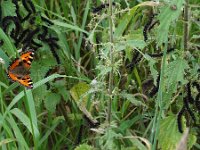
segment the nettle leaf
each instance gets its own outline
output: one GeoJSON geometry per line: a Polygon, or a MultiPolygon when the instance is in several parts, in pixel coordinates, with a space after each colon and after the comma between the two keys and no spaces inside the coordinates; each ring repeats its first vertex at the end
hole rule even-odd
{"type": "Polygon", "coordinates": [[[171,98],[176,91],[177,89],[177,85],[179,81],[182,84],[184,84],[188,81],[184,79],[184,75],[185,69],[188,69],[189,67],[186,60],[180,58],[176,60],[168,64],[167,69],[166,67],[165,75],[166,79],[165,82],[166,88],[164,94],[163,92],[164,101],[163,105],[165,109],[168,109],[169,105],[170,107],[170,102],[171,98]]]}
{"type": "MultiPolygon", "coordinates": [[[[184,84],[188,81],[184,79],[184,74],[185,70],[189,68],[189,66],[186,60],[180,58],[172,62],[170,62],[165,72],[165,76],[167,77],[167,89],[169,89],[171,84],[177,83],[178,82],[182,82],[180,83],[184,84]]],[[[176,87],[175,85],[174,90],[176,87]]]]}
{"type": "Polygon", "coordinates": [[[154,66],[155,66],[156,61],[151,57],[149,55],[145,54],[145,58],[148,60],[148,64],[150,68],[151,74],[153,77],[154,81],[154,85],[156,85],[158,75],[158,71],[156,70],[154,66]]]}
{"type": "MultiPolygon", "coordinates": [[[[180,142],[182,135],[178,130],[177,120],[177,116],[176,115],[172,115],[165,118],[161,121],[159,133],[158,138],[158,144],[160,149],[165,150],[172,150],[176,149],[177,144],[180,142]]],[[[196,136],[190,133],[188,139],[187,138],[188,144],[188,149],[190,149],[196,142],[196,136]]]]}
{"type": "Polygon", "coordinates": [[[182,134],[178,131],[177,120],[176,116],[174,115],[170,116],[169,116],[162,120],[161,123],[159,132],[158,139],[159,148],[163,150],[172,150],[176,149],[176,146],[179,141],[180,141],[181,137],[182,134]]]}
{"type": "Polygon", "coordinates": [[[163,109],[166,109],[167,110],[171,104],[170,102],[174,92],[176,91],[177,83],[174,83],[170,84],[170,85],[167,90],[166,88],[165,91],[164,93],[163,91],[163,109]]]}
{"type": "Polygon", "coordinates": [[[53,83],[50,84],[54,85],[52,86],[56,88],[54,89],[57,89],[58,93],[59,94],[63,97],[65,98],[63,100],[67,102],[69,100],[70,94],[68,90],[66,88],[66,83],[67,85],[66,80],[59,80],[53,83]]]}
{"type": "Polygon", "coordinates": [[[117,146],[115,141],[117,140],[115,139],[119,139],[123,137],[124,136],[120,133],[118,133],[113,129],[115,128],[107,128],[103,137],[102,137],[103,139],[103,141],[104,142],[100,141],[101,147],[102,145],[101,149],[109,149],[107,150],[117,149],[117,146]]]}
{"type": "Polygon", "coordinates": [[[157,34],[156,38],[159,46],[160,45],[162,44],[162,43],[167,41],[168,39],[168,34],[170,25],[173,21],[177,20],[180,15],[181,14],[184,2],[184,0],[178,0],[180,1],[174,0],[173,0],[168,4],[168,6],[164,5],[162,9],[161,7],[160,13],[161,12],[158,16],[158,18],[160,22],[160,23],[157,29],[157,34]],[[176,6],[176,10],[174,10],[170,7],[175,6],[176,6]]]}
{"type": "Polygon", "coordinates": [[[138,106],[146,106],[143,102],[138,100],[138,99],[133,96],[133,94],[128,94],[124,92],[123,91],[120,95],[120,97],[124,98],[131,102],[133,105],[138,106]]]}
{"type": "Polygon", "coordinates": [[[110,67],[102,65],[99,65],[95,68],[97,69],[101,72],[98,74],[99,77],[104,76],[106,76],[110,71],[111,73],[112,67],[110,67]]]}
{"type": "Polygon", "coordinates": [[[146,45],[146,43],[142,40],[130,40],[132,39],[129,40],[121,41],[115,45],[115,49],[118,51],[120,51],[126,49],[127,47],[131,47],[133,50],[134,48],[143,49],[146,45]]]}
{"type": "Polygon", "coordinates": [[[16,8],[14,4],[13,4],[11,0],[6,0],[8,1],[3,1],[1,2],[2,14],[4,17],[9,16],[16,16],[16,12],[15,14],[16,8]]]}
{"type": "MultiPolygon", "coordinates": [[[[45,78],[46,73],[51,69],[52,69],[52,66],[55,66],[56,62],[55,64],[55,59],[52,57],[44,55],[37,55],[36,58],[38,57],[41,59],[37,59],[33,60],[30,71],[31,73],[31,77],[34,83],[39,81],[45,78]],[[40,57],[41,56],[43,57],[40,57]]],[[[37,88],[33,91],[34,93],[34,98],[38,100],[36,100],[37,105],[40,105],[45,96],[48,94],[47,91],[47,89],[45,85],[43,85],[37,88]]]]}
{"type": "Polygon", "coordinates": [[[60,102],[61,98],[61,96],[59,94],[55,93],[48,93],[45,99],[44,104],[46,108],[49,112],[54,113],[56,109],[56,105],[60,102]]]}

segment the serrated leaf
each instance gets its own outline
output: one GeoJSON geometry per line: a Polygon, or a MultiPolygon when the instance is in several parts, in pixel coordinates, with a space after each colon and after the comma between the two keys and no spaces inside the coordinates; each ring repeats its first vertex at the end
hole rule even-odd
{"type": "Polygon", "coordinates": [[[6,2],[5,0],[1,2],[2,13],[4,17],[9,16],[16,16],[16,12],[15,14],[16,11],[16,8],[14,4],[13,4],[11,0],[7,0],[6,2]]]}
{"type": "Polygon", "coordinates": [[[169,116],[162,120],[161,123],[159,132],[158,139],[159,148],[163,150],[174,150],[176,148],[176,144],[180,141],[181,137],[182,134],[178,131],[177,123],[177,119],[175,115],[171,115],[173,116],[169,116]]]}
{"type": "Polygon", "coordinates": [[[117,51],[120,51],[126,49],[127,47],[131,47],[133,50],[134,48],[143,49],[146,45],[146,43],[142,40],[128,40],[124,41],[120,41],[119,43],[117,43],[115,47],[117,51]]]}
{"type": "Polygon", "coordinates": [[[146,105],[134,97],[133,94],[128,94],[124,92],[120,94],[120,96],[126,99],[136,106],[146,106],[146,105]]]}
{"type": "MultiPolygon", "coordinates": [[[[176,115],[172,115],[167,117],[161,121],[159,133],[158,138],[158,144],[160,149],[165,150],[174,150],[181,139],[182,135],[178,130],[177,120],[177,116],[176,115]]],[[[190,148],[195,144],[196,138],[197,137],[192,134],[189,134],[188,143],[189,143],[188,146],[190,148]]]]}
{"type": "Polygon", "coordinates": [[[101,72],[97,75],[100,76],[104,76],[108,74],[110,71],[111,73],[112,67],[102,66],[104,65],[99,65],[95,68],[97,69],[101,72]]]}
{"type": "Polygon", "coordinates": [[[119,139],[123,137],[124,136],[120,133],[115,132],[117,131],[113,131],[115,130],[111,128],[107,128],[106,132],[105,130],[105,135],[103,137],[104,141],[103,139],[104,142],[99,144],[103,145],[104,146],[100,148],[103,149],[111,150],[116,149],[116,145],[114,141],[116,140],[114,139],[119,139]]]}
{"type": "Polygon", "coordinates": [[[44,102],[46,109],[52,113],[54,113],[56,109],[56,105],[60,102],[61,98],[62,97],[58,94],[54,93],[49,93],[46,97],[46,98],[44,102]]]}
{"type": "Polygon", "coordinates": [[[158,18],[160,22],[160,23],[157,29],[157,34],[156,38],[159,46],[160,45],[162,44],[162,43],[167,41],[168,39],[168,35],[170,24],[177,19],[178,19],[178,18],[182,11],[183,3],[184,5],[184,0],[178,0],[180,1],[175,0],[171,0],[167,7],[165,4],[161,10],[161,12],[158,17],[158,18]],[[176,6],[176,10],[171,9],[172,6],[176,6]]]}
{"type": "Polygon", "coordinates": [[[158,72],[154,67],[154,66],[156,62],[154,59],[149,56],[150,55],[145,54],[145,57],[148,61],[148,65],[150,68],[151,74],[154,80],[154,85],[158,85],[157,84],[156,81],[157,83],[158,72]]]}
{"type": "Polygon", "coordinates": [[[184,75],[185,69],[188,69],[189,67],[189,66],[186,60],[180,58],[170,63],[169,64],[166,70],[166,73],[165,74],[167,78],[167,84],[168,82],[167,86],[169,90],[170,85],[174,83],[180,82],[184,84],[185,82],[186,84],[186,80],[184,79],[184,75]]]}
{"type": "Polygon", "coordinates": [[[174,92],[176,92],[177,88],[178,81],[179,83],[185,84],[187,82],[184,78],[184,73],[186,68],[187,70],[189,67],[187,63],[188,62],[183,59],[180,59],[180,58],[168,64],[167,69],[166,67],[165,75],[166,79],[165,82],[166,88],[164,94],[163,92],[164,101],[163,105],[165,109],[169,109],[168,108],[170,104],[171,97],[172,97],[174,92]]]}

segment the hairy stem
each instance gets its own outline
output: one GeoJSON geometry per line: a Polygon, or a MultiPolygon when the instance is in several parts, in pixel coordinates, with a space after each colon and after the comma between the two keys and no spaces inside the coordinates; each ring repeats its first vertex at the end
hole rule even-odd
{"type": "Polygon", "coordinates": [[[185,0],[184,13],[184,50],[187,51],[188,49],[188,38],[189,34],[188,27],[188,17],[189,19],[188,14],[188,8],[189,0],[185,0]]]}
{"type": "MultiPolygon", "coordinates": [[[[112,99],[113,83],[113,67],[111,71],[109,74],[109,87],[108,92],[110,96],[108,103],[108,113],[107,120],[110,125],[112,113],[111,108],[112,110],[112,99]]],[[[113,42],[113,32],[112,23],[113,25],[112,18],[112,0],[108,0],[109,6],[109,24],[110,34],[110,38],[109,40],[111,44],[110,49],[110,54],[111,66],[113,63],[113,44],[112,46],[113,42]]]]}

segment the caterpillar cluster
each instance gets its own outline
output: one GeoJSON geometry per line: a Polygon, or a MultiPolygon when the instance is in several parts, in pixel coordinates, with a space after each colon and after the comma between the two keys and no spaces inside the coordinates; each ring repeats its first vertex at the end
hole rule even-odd
{"type": "MultiPolygon", "coordinates": [[[[136,51],[130,63],[126,65],[126,69],[127,68],[131,70],[141,61],[142,57],[142,55],[137,51],[136,51]]],[[[152,54],[147,54],[150,56],[156,58],[164,56],[163,55],[162,51],[161,53],[157,53],[156,55],[156,53],[152,54]]],[[[167,54],[168,54],[176,49],[174,48],[170,48],[167,50],[167,54]]]]}
{"type": "Polygon", "coordinates": [[[130,63],[126,65],[126,69],[127,68],[131,70],[141,61],[142,57],[142,55],[140,55],[140,54],[137,50],[136,52],[130,63]]]}
{"type": "Polygon", "coordinates": [[[188,112],[188,113],[193,121],[194,124],[196,124],[196,119],[195,115],[192,110],[191,111],[190,105],[194,105],[198,111],[199,113],[200,111],[200,87],[199,83],[195,82],[192,83],[192,86],[196,88],[198,92],[198,93],[195,98],[195,100],[192,96],[191,87],[191,82],[189,82],[186,86],[186,91],[187,95],[183,98],[183,105],[181,109],[178,113],[177,118],[178,129],[180,133],[183,133],[182,121],[182,117],[184,114],[184,113],[188,112]]]}
{"type": "MultiPolygon", "coordinates": [[[[163,55],[162,51],[161,53],[158,53],[156,54],[157,53],[151,54],[148,55],[155,58],[159,57],[162,57],[163,55]]],[[[166,50],[168,51],[166,53],[168,54],[176,49],[174,48],[170,48],[166,50]]]]}
{"type": "MultiPolygon", "coordinates": [[[[1,24],[0,24],[4,32],[10,36],[14,41],[15,46],[20,48],[22,44],[22,51],[24,51],[28,49],[34,49],[35,51],[42,47],[42,46],[41,42],[46,43],[49,47],[50,51],[54,57],[58,65],[61,63],[60,59],[56,51],[58,48],[59,50],[59,45],[57,44],[58,40],[58,38],[53,36],[49,31],[48,26],[52,26],[54,24],[50,20],[45,17],[39,12],[37,12],[33,3],[31,0],[20,0],[22,1],[16,0],[12,0],[12,3],[15,5],[16,9],[15,11],[16,15],[14,16],[9,16],[3,17],[2,14],[1,8],[0,11],[0,16],[1,24]],[[22,6],[26,10],[27,14],[23,15],[20,14],[20,7],[22,7],[18,4],[21,2],[22,6]],[[9,33],[9,29],[11,28],[11,25],[14,25],[14,27],[9,33]],[[38,24],[38,20],[39,18],[42,22],[38,24]],[[29,24],[25,27],[24,28],[24,23],[29,24]],[[39,43],[35,41],[37,41],[42,41],[39,43]]],[[[0,40],[0,46],[4,45],[4,40],[0,40]]],[[[48,86],[47,84],[47,88],[49,88],[48,86]]]]}
{"type": "MultiPolygon", "coordinates": [[[[94,8],[93,8],[92,12],[94,13],[98,13],[99,12],[103,9],[109,6],[109,3],[103,3],[105,4],[101,4],[101,5],[94,8]]],[[[112,2],[112,5],[115,6],[116,5],[115,2],[112,2]]]]}
{"type": "Polygon", "coordinates": [[[155,14],[152,14],[149,19],[148,21],[144,26],[143,31],[144,41],[146,42],[148,39],[148,31],[149,33],[151,29],[158,23],[160,22],[158,21],[153,21],[153,20],[155,16],[155,14]]]}
{"type": "MultiPolygon", "coordinates": [[[[17,0],[12,0],[12,2],[15,6],[16,8],[15,12],[17,16],[10,16],[2,17],[2,14],[1,17],[2,22],[1,24],[2,28],[6,34],[7,33],[14,40],[15,44],[16,48],[17,47],[21,44],[23,45],[22,48],[23,51],[29,48],[36,50],[42,46],[41,44],[36,42],[34,39],[40,40],[42,42],[47,43],[50,48],[50,49],[58,64],[60,64],[60,60],[58,54],[56,53],[56,49],[60,48],[59,47],[57,43],[58,39],[58,38],[52,36],[49,32],[48,28],[44,25],[42,24],[46,24],[49,26],[53,25],[53,23],[45,17],[40,14],[40,13],[36,11],[35,7],[31,0],[22,0],[22,5],[25,9],[27,13],[24,18],[20,13],[19,1],[17,0]],[[43,23],[41,24],[36,23],[37,18],[40,18],[43,23]],[[14,27],[9,34],[9,28],[10,28],[13,23],[15,27],[14,27]],[[27,28],[23,27],[24,22],[28,23],[29,25],[27,28]]],[[[1,15],[1,10],[0,13],[1,15]]]]}
{"type": "Polygon", "coordinates": [[[149,92],[149,96],[152,97],[157,93],[159,89],[160,75],[161,74],[159,74],[156,80],[156,86],[154,86],[152,90],[149,92]]]}

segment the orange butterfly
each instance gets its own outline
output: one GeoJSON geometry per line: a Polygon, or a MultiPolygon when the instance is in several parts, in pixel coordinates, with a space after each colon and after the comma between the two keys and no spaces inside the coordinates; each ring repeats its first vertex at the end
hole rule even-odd
{"type": "Polygon", "coordinates": [[[8,73],[7,73],[9,78],[15,82],[19,82],[22,85],[30,89],[34,88],[33,87],[33,83],[30,77],[30,71],[29,71],[30,69],[34,54],[34,51],[32,50],[30,50],[26,52],[21,55],[19,59],[14,60],[8,68],[8,73]]]}

